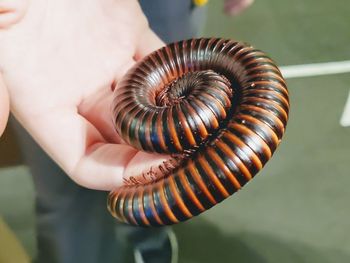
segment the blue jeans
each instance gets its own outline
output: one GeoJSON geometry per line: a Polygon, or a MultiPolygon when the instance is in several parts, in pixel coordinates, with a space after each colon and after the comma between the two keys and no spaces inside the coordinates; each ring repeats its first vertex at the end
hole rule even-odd
{"type": "MultiPolygon", "coordinates": [[[[169,262],[169,251],[165,251],[164,245],[168,236],[164,228],[147,229],[118,224],[106,210],[106,193],[83,188],[73,182],[46,154],[17,122],[13,120],[12,123],[16,131],[24,159],[32,174],[36,191],[37,234],[38,250],[38,262],[90,263],[99,262],[103,263],[114,262],[133,262],[133,248],[138,247],[144,247],[155,252],[159,251],[156,262],[169,262]]],[[[193,8],[190,0],[143,0],[139,2],[149,20],[151,28],[167,43],[182,39],[190,38],[197,35],[204,20],[205,9],[193,8]]]]}

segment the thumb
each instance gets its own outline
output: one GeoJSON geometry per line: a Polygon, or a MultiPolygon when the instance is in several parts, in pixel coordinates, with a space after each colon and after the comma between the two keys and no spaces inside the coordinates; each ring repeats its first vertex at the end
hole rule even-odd
{"type": "Polygon", "coordinates": [[[137,44],[135,57],[133,58],[137,61],[138,61],[152,52],[164,46],[165,46],[165,44],[152,30],[148,28],[140,38],[137,44]]]}

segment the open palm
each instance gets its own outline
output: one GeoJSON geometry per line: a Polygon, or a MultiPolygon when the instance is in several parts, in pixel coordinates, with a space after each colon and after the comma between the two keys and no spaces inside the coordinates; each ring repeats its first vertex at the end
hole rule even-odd
{"type": "Polygon", "coordinates": [[[146,167],[161,162],[166,157],[139,152],[121,142],[112,125],[112,116],[110,110],[114,85],[136,61],[163,44],[149,28],[146,20],[136,0],[81,0],[77,1],[33,0],[27,7],[23,5],[16,9],[9,9],[7,13],[20,16],[23,12],[23,17],[18,22],[0,29],[0,69],[10,95],[11,109],[14,115],[44,149],[65,171],[77,183],[89,188],[104,190],[109,190],[122,184],[123,178],[142,171],[146,167]]]}

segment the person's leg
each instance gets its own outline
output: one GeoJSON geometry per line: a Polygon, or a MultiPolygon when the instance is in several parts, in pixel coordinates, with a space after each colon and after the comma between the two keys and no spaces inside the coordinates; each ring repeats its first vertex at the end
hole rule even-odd
{"type": "Polygon", "coordinates": [[[29,135],[15,120],[11,118],[11,123],[17,133],[24,159],[32,174],[36,191],[37,234],[38,250],[37,262],[58,262],[62,263],[79,262],[91,263],[100,262],[108,263],[127,262],[138,262],[165,263],[176,262],[171,259],[176,257],[173,253],[172,234],[165,228],[150,228],[150,229],[118,224],[108,212],[106,206],[107,193],[86,189],[75,184],[46,154],[29,135]]]}
{"type": "Polygon", "coordinates": [[[206,6],[198,7],[194,6],[192,0],[140,0],[140,4],[144,13],[148,19],[151,28],[165,43],[169,43],[189,38],[198,37],[204,27],[207,9],[206,6]]]}
{"type": "Polygon", "coordinates": [[[21,126],[16,121],[12,120],[12,124],[16,130],[25,162],[28,165],[33,176],[36,192],[37,231],[38,245],[38,262],[62,262],[67,263],[72,262],[123,262],[120,257],[121,252],[116,240],[115,223],[113,219],[106,210],[106,193],[98,191],[88,190],[77,185],[52,161],[21,126]]]}

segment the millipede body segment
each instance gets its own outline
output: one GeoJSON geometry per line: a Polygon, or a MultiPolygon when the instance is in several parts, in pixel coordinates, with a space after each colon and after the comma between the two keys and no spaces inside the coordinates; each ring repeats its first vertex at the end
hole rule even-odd
{"type": "Polygon", "coordinates": [[[133,67],[119,84],[115,92],[114,109],[114,117],[116,130],[125,141],[136,148],[145,151],[171,154],[172,158],[154,171],[138,175],[126,181],[125,185],[111,192],[108,199],[108,207],[112,215],[123,222],[143,226],[154,226],[174,224],[188,219],[205,211],[234,193],[251,180],[270,158],[279,144],[284,133],[288,118],[289,106],[288,92],[284,79],[274,62],[262,52],[244,43],[215,38],[208,39],[192,39],[171,44],[152,53],[133,67]]]}

